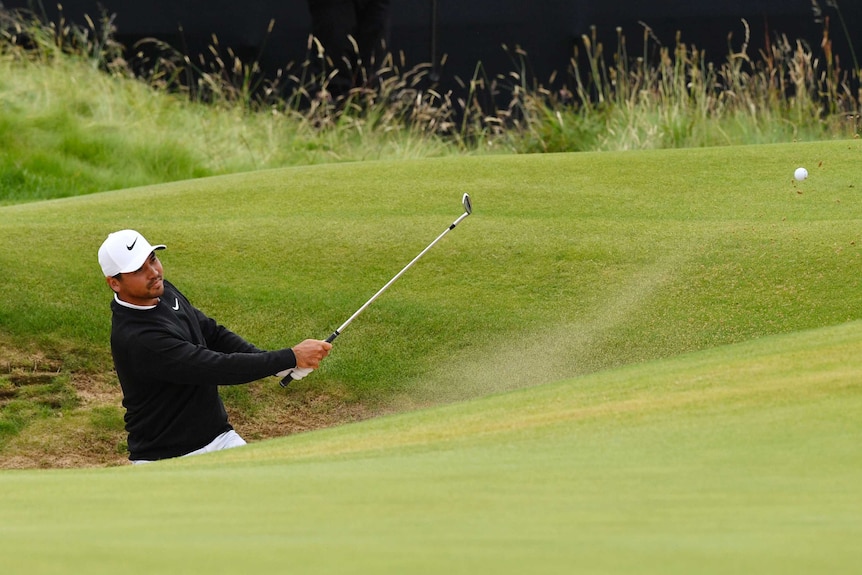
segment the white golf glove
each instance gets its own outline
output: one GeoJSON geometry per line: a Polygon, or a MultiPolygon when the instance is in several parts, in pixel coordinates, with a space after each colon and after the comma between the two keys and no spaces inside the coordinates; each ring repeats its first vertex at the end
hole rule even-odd
{"type": "Polygon", "coordinates": [[[294,367],[277,373],[276,376],[283,378],[289,375],[293,381],[299,380],[312,372],[314,370],[311,368],[302,368],[294,367]]]}

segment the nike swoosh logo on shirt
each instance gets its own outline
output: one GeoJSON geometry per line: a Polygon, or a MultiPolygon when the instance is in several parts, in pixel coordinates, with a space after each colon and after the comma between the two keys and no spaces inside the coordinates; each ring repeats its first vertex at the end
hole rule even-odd
{"type": "Polygon", "coordinates": [[[179,305],[178,298],[175,298],[175,304],[172,309],[177,310],[179,310],[179,305]]]}
{"type": "Polygon", "coordinates": [[[138,238],[136,238],[134,242],[133,241],[131,245],[128,245],[126,246],[127,250],[131,251],[134,247],[136,244],[138,238]]]}

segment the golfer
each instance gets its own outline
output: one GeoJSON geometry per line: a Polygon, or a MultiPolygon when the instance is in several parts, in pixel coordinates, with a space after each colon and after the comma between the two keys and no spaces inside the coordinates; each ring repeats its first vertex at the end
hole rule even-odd
{"type": "Polygon", "coordinates": [[[192,305],[180,291],[163,277],[163,267],[155,253],[166,245],[152,245],[135,230],[120,230],[109,235],[98,250],[98,259],[108,285],[113,290],[111,342],[112,355],[122,389],[130,461],[137,463],[208,452],[245,445],[245,441],[233,430],[218,392],[218,386],[243,384],[281,373],[294,367],[316,369],[332,347],[325,341],[308,339],[293,347],[274,351],[263,351],[214,321],[192,305]]]}

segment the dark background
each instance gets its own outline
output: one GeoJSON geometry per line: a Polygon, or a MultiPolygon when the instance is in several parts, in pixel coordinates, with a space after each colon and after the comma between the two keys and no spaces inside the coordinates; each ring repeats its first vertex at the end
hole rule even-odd
{"type": "MultiPolygon", "coordinates": [[[[752,34],[749,53],[753,56],[778,34],[806,40],[819,57],[823,25],[815,21],[811,0],[607,0],[603,1],[563,0],[392,0],[388,38],[389,49],[403,52],[409,65],[438,61],[443,54],[449,56],[440,76],[443,87],[455,87],[453,76],[468,80],[473,74],[477,62],[481,61],[489,77],[515,69],[501,45],[520,46],[528,53],[535,78],[544,83],[555,70],[565,76],[574,47],[593,24],[609,52],[616,47],[616,27],[622,28],[631,55],[643,55],[644,28],[639,22],[647,24],[661,43],[673,47],[678,30],[684,43],[696,45],[718,62],[728,55],[728,34],[732,32],[732,45],[738,50],[745,36],[741,18],[748,20],[752,34]]],[[[144,36],[165,40],[191,57],[205,52],[214,33],[222,47],[231,47],[246,60],[258,60],[269,72],[305,60],[310,21],[306,0],[63,0],[63,14],[67,20],[82,23],[84,13],[96,20],[101,13],[116,14],[117,39],[127,47],[144,36]],[[270,19],[276,23],[271,34],[266,34],[270,19]]],[[[853,68],[848,40],[838,20],[835,10],[826,6],[827,0],[817,0],[825,15],[831,15],[830,32],[843,69],[853,68]]],[[[862,0],[838,0],[856,50],[862,50],[862,0]]],[[[0,0],[6,8],[28,8],[43,11],[39,2],[34,8],[32,0],[0,0]]],[[[44,10],[50,19],[57,19],[56,3],[44,2],[44,10]]]]}

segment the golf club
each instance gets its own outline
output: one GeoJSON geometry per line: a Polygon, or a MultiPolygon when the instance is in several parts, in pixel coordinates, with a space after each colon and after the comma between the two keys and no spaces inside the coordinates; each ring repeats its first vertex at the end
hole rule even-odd
{"type": "MultiPolygon", "coordinates": [[[[414,258],[352,315],[328,337],[325,341],[332,343],[353,320],[354,320],[412,266],[451,230],[455,228],[461,221],[472,213],[472,204],[469,196],[466,192],[462,197],[462,202],[465,212],[460,216],[445,230],[414,258]]],[[[293,368],[284,376],[280,383],[281,387],[286,387],[292,380],[299,379],[310,373],[311,369],[307,368],[293,368]]]]}

